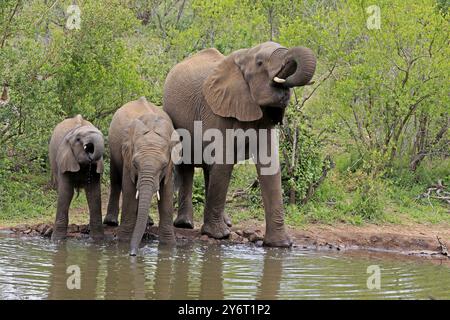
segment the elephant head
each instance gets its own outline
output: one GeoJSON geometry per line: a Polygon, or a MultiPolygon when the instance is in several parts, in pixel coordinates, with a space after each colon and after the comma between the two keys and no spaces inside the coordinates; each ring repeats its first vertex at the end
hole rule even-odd
{"type": "Polygon", "coordinates": [[[241,121],[254,121],[263,117],[264,111],[267,111],[275,122],[281,122],[284,113],[284,109],[289,103],[292,87],[308,85],[315,71],[316,63],[315,57],[310,49],[303,47],[286,48],[274,42],[267,42],[249,49],[242,49],[234,52],[221,61],[205,81],[202,91],[207,103],[215,114],[225,117],[234,117],[241,121]]]}
{"type": "MultiPolygon", "coordinates": [[[[155,114],[145,114],[134,120],[132,122],[128,128],[128,135],[126,140],[122,147],[122,153],[125,166],[129,172],[129,176],[136,188],[136,198],[138,201],[137,217],[131,240],[131,247],[130,254],[135,255],[146,228],[149,211],[152,197],[157,194],[158,200],[160,196],[159,192],[160,184],[172,183],[172,174],[173,164],[171,160],[171,154],[172,148],[179,142],[171,140],[172,134],[176,134],[172,124],[169,120],[155,114]]],[[[163,194],[162,197],[173,196],[163,194]]]]}
{"type": "MultiPolygon", "coordinates": [[[[58,149],[56,160],[60,173],[71,172],[77,172],[80,170],[80,166],[85,166],[91,164],[96,164],[96,173],[103,173],[103,164],[104,142],[102,133],[94,127],[89,125],[80,125],[77,126],[66,134],[58,149]]],[[[81,116],[79,114],[80,124],[82,120],[81,116]]]]}

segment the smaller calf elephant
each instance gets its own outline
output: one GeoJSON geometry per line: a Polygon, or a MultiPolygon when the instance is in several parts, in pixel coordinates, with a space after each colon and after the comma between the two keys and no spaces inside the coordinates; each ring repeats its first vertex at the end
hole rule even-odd
{"type": "Polygon", "coordinates": [[[109,140],[111,160],[110,176],[111,180],[111,188],[107,214],[104,222],[117,221],[119,210],[119,198],[122,191],[122,212],[118,235],[120,241],[130,241],[130,255],[136,255],[138,247],[146,229],[151,200],[154,195],[158,196],[159,224],[159,239],[161,243],[175,243],[173,224],[173,180],[172,176],[173,164],[171,159],[172,149],[176,147],[181,148],[178,135],[174,129],[171,121],[166,113],[142,97],[136,101],[129,102],[116,111],[111,122],[109,132],[109,140]]]}
{"type": "Polygon", "coordinates": [[[68,215],[69,209],[74,193],[74,189],[84,188],[86,193],[90,215],[90,236],[96,240],[102,239],[104,234],[103,231],[101,207],[100,176],[103,171],[103,163],[104,141],[102,133],[93,125],[88,121],[83,119],[80,114],[74,117],[64,120],[55,127],[49,145],[49,156],[51,167],[52,177],[52,181],[58,192],[57,209],[55,223],[52,235],[52,240],[60,240],[66,237],[68,222],[68,215]]]}

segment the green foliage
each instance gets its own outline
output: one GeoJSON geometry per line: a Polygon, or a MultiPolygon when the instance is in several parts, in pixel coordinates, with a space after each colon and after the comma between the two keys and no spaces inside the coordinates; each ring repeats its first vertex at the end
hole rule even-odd
{"type": "Polygon", "coordinates": [[[365,1],[335,1],[338,5],[333,8],[318,5],[313,13],[286,20],[286,24],[280,27],[281,40],[291,45],[306,38],[306,44],[318,53],[318,78],[329,90],[320,92],[321,98],[311,102],[307,107],[315,109],[313,114],[322,114],[330,120],[321,119],[321,123],[330,122],[335,123],[332,127],[352,141],[349,149],[357,151],[364,160],[367,168],[375,175],[380,175],[397,160],[404,159],[411,162],[420,154],[439,154],[448,156],[449,100],[446,87],[441,84],[449,82],[449,70],[448,21],[435,10],[435,1],[430,0],[419,3],[407,1],[377,1],[381,14],[381,30],[366,28],[367,14],[364,9],[371,4],[365,1]]]}
{"type": "MultiPolygon", "coordinates": [[[[308,46],[315,52],[318,59],[314,85],[294,89],[294,100],[286,112],[285,123],[281,127],[281,157],[284,197],[288,203],[294,190],[296,204],[287,207],[287,220],[290,224],[347,222],[354,223],[409,220],[431,222],[448,221],[447,207],[430,199],[430,203],[414,200],[426,187],[440,179],[450,184],[448,88],[449,78],[448,1],[440,0],[409,1],[397,0],[381,0],[376,3],[381,9],[381,30],[369,30],[366,25],[368,5],[375,4],[364,0],[277,0],[273,1],[235,0],[92,0],[76,1],[81,10],[81,30],[70,30],[66,27],[67,7],[74,1],[18,0],[1,0],[0,5],[0,91],[5,82],[9,85],[10,102],[0,108],[0,220],[35,216],[43,217],[54,212],[54,192],[47,191],[48,171],[47,146],[53,127],[64,118],[80,113],[100,128],[106,135],[110,119],[115,110],[125,103],[144,95],[153,102],[161,106],[164,81],[170,68],[184,58],[204,48],[215,47],[225,54],[270,40],[289,46],[308,46]],[[329,154],[337,165],[315,191],[308,203],[300,205],[306,194],[331,163],[324,161],[329,154]]],[[[259,188],[249,188],[257,175],[251,166],[235,166],[226,211],[236,219],[264,219],[259,188]],[[235,192],[243,196],[230,197],[235,192]]],[[[204,191],[202,173],[196,173],[194,187],[196,218],[202,214],[204,191]]]]}
{"type": "Polygon", "coordinates": [[[308,190],[321,178],[323,165],[329,165],[328,163],[324,163],[324,159],[320,151],[322,147],[320,142],[310,126],[308,120],[301,112],[296,110],[296,105],[290,107],[289,111],[287,112],[285,121],[282,132],[282,138],[280,142],[280,150],[282,150],[282,184],[286,201],[292,204],[296,203],[300,204],[307,194],[308,190]]]}

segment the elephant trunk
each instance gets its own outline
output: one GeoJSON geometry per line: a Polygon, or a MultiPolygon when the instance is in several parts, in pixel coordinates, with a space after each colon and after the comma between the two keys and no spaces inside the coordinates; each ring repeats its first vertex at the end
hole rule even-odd
{"type": "Polygon", "coordinates": [[[307,85],[313,77],[316,66],[316,59],[313,53],[309,48],[301,47],[295,47],[286,51],[284,55],[281,69],[273,79],[273,81],[283,86],[288,88],[307,85]]]}
{"type": "Polygon", "coordinates": [[[130,256],[136,256],[141,241],[147,226],[148,215],[152,197],[155,192],[154,183],[152,182],[145,182],[146,178],[140,178],[141,182],[137,186],[138,208],[136,222],[133,232],[130,245],[130,256]]]}
{"type": "Polygon", "coordinates": [[[103,136],[99,133],[94,133],[89,136],[89,139],[86,140],[84,144],[84,149],[87,154],[88,154],[88,158],[92,161],[97,161],[103,156],[104,150],[104,143],[103,136]]]}

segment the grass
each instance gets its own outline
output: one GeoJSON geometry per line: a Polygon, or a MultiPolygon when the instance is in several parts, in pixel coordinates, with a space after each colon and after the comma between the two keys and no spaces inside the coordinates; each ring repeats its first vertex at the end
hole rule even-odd
{"type": "MultiPolygon", "coordinates": [[[[310,224],[326,224],[345,223],[355,225],[361,225],[366,223],[385,224],[450,224],[449,206],[435,200],[417,199],[418,195],[424,192],[428,186],[440,178],[449,181],[448,169],[446,163],[426,165],[415,175],[405,172],[400,173],[394,178],[379,179],[375,181],[366,181],[358,171],[353,172],[348,169],[351,165],[347,156],[336,160],[336,167],[316,192],[313,198],[305,206],[285,205],[286,224],[293,226],[304,227],[310,224]]],[[[6,226],[52,222],[56,209],[56,192],[48,187],[49,176],[45,175],[34,176],[29,174],[24,174],[4,179],[0,186],[0,226],[6,226]]],[[[250,187],[256,178],[256,171],[253,165],[236,165],[227,195],[226,212],[235,224],[250,220],[264,221],[264,211],[259,188],[251,189],[250,187]]],[[[204,192],[203,174],[201,170],[196,170],[194,181],[194,220],[199,223],[203,220],[204,192]]],[[[79,197],[74,199],[71,206],[70,223],[88,223],[88,211],[84,192],[80,192],[79,197]]],[[[109,187],[105,181],[102,190],[105,209],[109,187]]],[[[152,209],[152,216],[156,223],[158,219],[155,204],[152,209]]]]}

